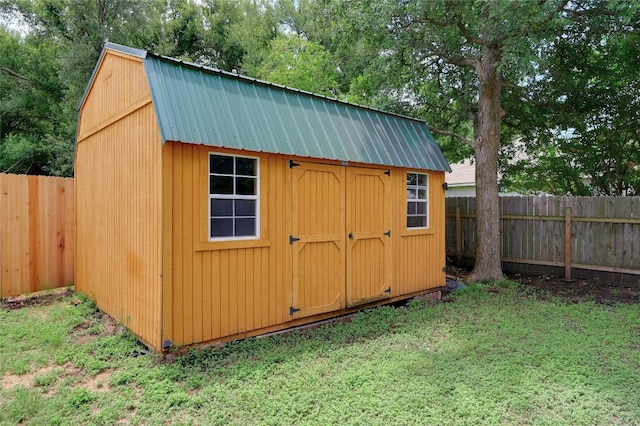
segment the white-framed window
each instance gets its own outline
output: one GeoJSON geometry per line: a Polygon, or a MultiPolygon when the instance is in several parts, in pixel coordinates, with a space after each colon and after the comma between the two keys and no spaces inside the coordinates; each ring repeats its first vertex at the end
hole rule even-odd
{"type": "Polygon", "coordinates": [[[209,153],[209,240],[247,239],[259,237],[258,233],[259,225],[259,159],[257,158],[209,153]]]}
{"type": "Polygon", "coordinates": [[[407,228],[428,228],[429,224],[428,211],[428,175],[423,173],[407,172],[407,228]]]}

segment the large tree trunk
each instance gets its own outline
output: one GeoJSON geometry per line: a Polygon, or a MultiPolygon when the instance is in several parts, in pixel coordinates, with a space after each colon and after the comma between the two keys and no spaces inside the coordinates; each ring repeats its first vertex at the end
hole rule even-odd
{"type": "Polygon", "coordinates": [[[501,105],[501,97],[502,77],[500,71],[495,68],[500,62],[499,48],[494,46],[484,46],[482,50],[482,58],[477,70],[479,77],[479,109],[475,131],[476,139],[474,144],[476,164],[476,204],[477,236],[475,266],[468,279],[471,283],[486,279],[498,280],[503,277],[500,258],[501,250],[499,208],[498,175],[497,170],[500,141],[500,130],[503,113],[501,105]]]}

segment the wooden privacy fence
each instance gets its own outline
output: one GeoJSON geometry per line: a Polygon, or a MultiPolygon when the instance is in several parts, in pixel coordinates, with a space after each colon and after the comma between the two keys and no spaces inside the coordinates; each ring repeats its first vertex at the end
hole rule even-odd
{"type": "Polygon", "coordinates": [[[0,174],[0,297],[4,298],[32,292],[64,286],[73,282],[74,270],[74,256],[75,228],[73,190],[74,186],[73,179],[53,177],[0,174]]]}
{"type": "MultiPolygon", "coordinates": [[[[505,271],[536,272],[553,269],[557,272],[564,270],[565,279],[574,277],[587,278],[597,276],[609,281],[640,284],[640,197],[558,197],[533,196],[529,197],[501,197],[499,208],[501,220],[501,257],[505,271]]],[[[475,257],[476,232],[475,197],[461,197],[446,199],[447,256],[455,256],[458,264],[475,257]]]]}

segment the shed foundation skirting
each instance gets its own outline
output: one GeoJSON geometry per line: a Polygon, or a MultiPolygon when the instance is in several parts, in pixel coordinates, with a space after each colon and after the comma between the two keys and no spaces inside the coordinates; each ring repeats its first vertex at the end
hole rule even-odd
{"type": "MultiPolygon", "coordinates": [[[[271,336],[285,334],[295,331],[318,328],[325,325],[337,322],[347,322],[363,310],[380,306],[388,305],[413,299],[423,299],[440,301],[445,287],[431,289],[426,292],[422,291],[407,295],[401,296],[356,307],[343,310],[339,312],[333,312],[300,319],[287,323],[279,325],[251,331],[252,332],[241,333],[223,338],[205,342],[195,343],[188,347],[204,348],[212,346],[218,347],[228,342],[254,337],[259,338],[266,338],[271,336]]],[[[163,348],[165,352],[171,349],[171,345],[163,348]]]]}

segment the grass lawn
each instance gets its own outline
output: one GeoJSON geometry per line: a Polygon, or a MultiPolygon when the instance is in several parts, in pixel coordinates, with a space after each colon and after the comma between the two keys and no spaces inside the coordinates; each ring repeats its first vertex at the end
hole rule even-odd
{"type": "Polygon", "coordinates": [[[91,303],[73,294],[46,305],[0,310],[0,425],[23,424],[170,424],[377,425],[454,424],[525,425],[640,424],[640,304],[572,303],[504,281],[490,288],[478,284],[453,297],[451,303],[415,300],[403,307],[382,307],[362,312],[349,322],[279,336],[235,342],[218,349],[192,350],[172,361],[146,352],[127,332],[114,335],[91,303]]]}

